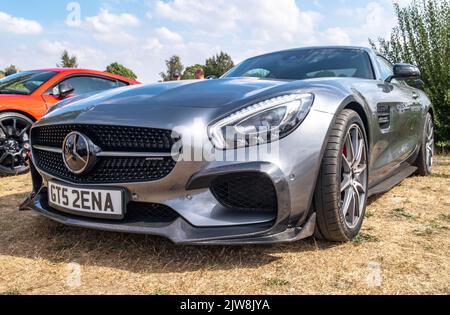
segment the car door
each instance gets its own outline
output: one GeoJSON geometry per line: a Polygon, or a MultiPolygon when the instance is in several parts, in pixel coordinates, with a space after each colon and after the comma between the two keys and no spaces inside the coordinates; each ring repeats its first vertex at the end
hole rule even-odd
{"type": "Polygon", "coordinates": [[[374,186],[391,175],[417,148],[418,139],[417,126],[415,114],[412,110],[414,103],[418,101],[414,99],[413,89],[401,81],[393,80],[390,82],[386,82],[387,78],[393,75],[393,66],[388,60],[381,56],[375,56],[372,61],[379,70],[378,77],[374,80],[368,81],[358,84],[357,88],[364,97],[372,113],[372,127],[370,131],[371,142],[372,144],[370,156],[370,179],[369,186],[374,186]]]}
{"type": "Polygon", "coordinates": [[[84,94],[103,91],[127,85],[120,81],[98,76],[88,75],[80,74],[82,75],[73,75],[60,81],[55,85],[47,90],[42,96],[48,108],[61,100],[58,96],[58,86],[63,83],[70,84],[74,88],[74,92],[70,97],[76,96],[84,94]]]}

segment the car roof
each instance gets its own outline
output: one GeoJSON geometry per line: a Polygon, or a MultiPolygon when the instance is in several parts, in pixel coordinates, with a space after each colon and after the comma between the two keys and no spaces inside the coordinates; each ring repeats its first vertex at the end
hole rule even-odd
{"type": "Polygon", "coordinates": [[[106,72],[89,69],[77,68],[41,68],[43,69],[39,69],[29,70],[32,71],[45,71],[61,73],[85,73],[97,75],[105,76],[132,83],[139,83],[138,81],[121,76],[113,74],[106,72]]]}
{"type": "Polygon", "coordinates": [[[355,46],[335,45],[325,45],[323,46],[307,46],[277,51],[272,52],[260,55],[259,56],[259,57],[273,54],[287,52],[303,50],[318,49],[336,49],[357,50],[361,50],[370,53],[374,52],[374,50],[370,48],[361,46],[355,46]]]}

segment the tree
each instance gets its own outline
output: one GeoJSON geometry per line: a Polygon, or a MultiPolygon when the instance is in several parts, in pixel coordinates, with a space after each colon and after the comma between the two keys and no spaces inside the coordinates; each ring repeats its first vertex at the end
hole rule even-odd
{"type": "Polygon", "coordinates": [[[3,78],[5,75],[3,70],[0,70],[0,78],[3,78]]]}
{"type": "Polygon", "coordinates": [[[390,38],[386,39],[380,38],[376,41],[370,40],[372,47],[376,49],[394,62],[404,62],[416,64],[421,69],[422,79],[425,83],[424,89],[430,97],[435,109],[436,131],[438,146],[450,148],[450,0],[415,0],[408,6],[403,8],[394,3],[398,24],[392,31],[390,38]]]}
{"type": "Polygon", "coordinates": [[[19,72],[21,71],[14,65],[11,65],[9,66],[3,70],[3,72],[4,76],[8,76],[19,72]]]}
{"type": "Polygon", "coordinates": [[[231,57],[231,56],[224,52],[220,52],[220,53],[206,60],[205,73],[206,76],[212,76],[220,77],[233,67],[234,67],[234,63],[231,57]]]}
{"type": "Polygon", "coordinates": [[[169,59],[165,61],[167,69],[165,73],[160,73],[161,78],[165,81],[172,81],[176,73],[180,74],[181,75],[183,73],[184,67],[179,56],[175,55],[169,59]]]}
{"type": "Polygon", "coordinates": [[[106,71],[107,72],[109,73],[118,75],[129,78],[133,80],[135,80],[137,79],[137,75],[130,69],[116,62],[113,63],[107,66],[106,71]]]}
{"type": "Polygon", "coordinates": [[[78,61],[76,56],[70,56],[67,50],[64,50],[64,51],[61,56],[61,63],[60,61],[57,65],[57,67],[64,68],[78,68],[78,61]]]}
{"type": "Polygon", "coordinates": [[[205,67],[205,66],[198,64],[194,65],[193,65],[186,68],[183,74],[182,78],[185,80],[190,80],[195,79],[195,72],[199,69],[204,69],[205,67]]]}

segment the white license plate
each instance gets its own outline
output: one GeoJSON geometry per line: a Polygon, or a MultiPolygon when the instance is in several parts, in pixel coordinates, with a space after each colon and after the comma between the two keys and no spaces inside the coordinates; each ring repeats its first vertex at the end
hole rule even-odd
{"type": "Polygon", "coordinates": [[[48,195],[49,205],[59,210],[69,212],[75,214],[95,217],[114,218],[123,218],[124,214],[124,203],[123,190],[113,189],[109,190],[101,189],[90,189],[70,186],[49,181],[48,186],[48,195]]]}

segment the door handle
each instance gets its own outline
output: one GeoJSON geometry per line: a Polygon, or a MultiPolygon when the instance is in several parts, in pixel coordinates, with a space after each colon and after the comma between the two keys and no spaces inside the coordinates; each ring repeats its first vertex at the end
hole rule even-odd
{"type": "Polygon", "coordinates": [[[414,99],[418,99],[420,97],[419,93],[415,92],[414,93],[413,91],[412,96],[414,99]]]}

